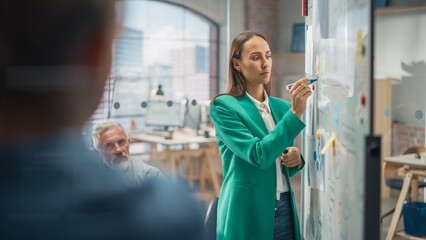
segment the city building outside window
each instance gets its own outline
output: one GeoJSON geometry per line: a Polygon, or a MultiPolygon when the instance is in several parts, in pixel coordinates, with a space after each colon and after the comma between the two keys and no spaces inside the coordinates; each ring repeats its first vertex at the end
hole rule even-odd
{"type": "Polygon", "coordinates": [[[118,25],[120,25],[120,31],[113,44],[113,59],[110,76],[106,83],[103,99],[92,117],[87,123],[84,135],[90,135],[90,129],[95,123],[109,119],[115,120],[123,124],[126,129],[130,129],[132,123],[138,129],[145,129],[144,117],[147,103],[154,98],[160,85],[164,100],[179,102],[183,99],[202,101],[207,101],[217,93],[218,71],[217,65],[218,53],[218,25],[204,16],[180,5],[161,1],[145,0],[129,0],[117,4],[118,25]]]}

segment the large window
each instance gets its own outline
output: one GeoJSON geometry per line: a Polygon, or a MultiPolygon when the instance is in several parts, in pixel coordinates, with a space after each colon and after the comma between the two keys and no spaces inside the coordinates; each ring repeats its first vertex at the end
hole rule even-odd
{"type": "Polygon", "coordinates": [[[105,93],[101,103],[89,122],[87,128],[91,127],[94,122],[112,118],[120,122],[127,128],[133,118],[138,128],[144,128],[145,103],[154,97],[159,85],[161,84],[165,100],[180,101],[186,97],[191,102],[194,98],[198,101],[208,100],[216,93],[217,77],[218,71],[217,66],[218,26],[207,18],[185,7],[163,1],[129,0],[117,4],[118,20],[122,28],[113,45],[113,62],[110,76],[105,87],[105,93]]]}

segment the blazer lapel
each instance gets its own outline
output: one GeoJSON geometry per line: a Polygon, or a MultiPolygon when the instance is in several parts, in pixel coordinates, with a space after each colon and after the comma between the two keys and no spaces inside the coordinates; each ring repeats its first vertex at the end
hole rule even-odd
{"type": "Polygon", "coordinates": [[[283,115],[283,109],[277,109],[278,107],[275,103],[273,98],[269,97],[269,103],[273,118],[274,118],[275,124],[276,124],[282,119],[283,115]]]}
{"type": "Polygon", "coordinates": [[[259,129],[262,133],[262,138],[269,133],[265,124],[262,117],[261,116],[259,111],[256,106],[253,102],[247,95],[248,94],[244,94],[242,98],[240,100],[240,104],[245,111],[249,114],[251,119],[259,129]]]}

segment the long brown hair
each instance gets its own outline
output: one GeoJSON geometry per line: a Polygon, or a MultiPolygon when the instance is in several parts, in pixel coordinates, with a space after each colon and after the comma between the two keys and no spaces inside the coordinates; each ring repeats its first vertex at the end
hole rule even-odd
{"type": "MultiPolygon", "coordinates": [[[[233,67],[233,58],[240,60],[244,45],[248,40],[255,36],[260,37],[266,41],[266,37],[262,34],[254,31],[247,31],[241,33],[234,38],[231,45],[229,59],[229,76],[227,92],[216,95],[211,101],[210,104],[214,102],[217,97],[224,95],[230,95],[234,97],[239,98],[245,94],[247,85],[247,80],[243,74],[233,67]]],[[[269,96],[271,87],[269,81],[268,83],[264,84],[264,89],[269,96]]]]}

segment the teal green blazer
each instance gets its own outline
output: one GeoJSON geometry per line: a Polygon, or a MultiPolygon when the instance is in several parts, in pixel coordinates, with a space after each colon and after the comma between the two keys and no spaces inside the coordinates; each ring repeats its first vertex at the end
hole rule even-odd
{"type": "MultiPolygon", "coordinates": [[[[287,147],[292,146],[297,135],[304,129],[305,125],[294,113],[290,111],[291,104],[278,98],[269,97],[269,104],[277,127],[269,133],[257,107],[245,93],[240,99],[227,95],[217,97],[210,107],[210,115],[215,128],[218,145],[222,159],[224,181],[222,185],[218,204],[217,217],[217,240],[237,240],[241,239],[248,240],[273,240],[276,193],[276,160],[287,147]]],[[[290,190],[294,228],[296,239],[301,239],[299,223],[293,191],[291,187],[290,180],[300,169],[296,167],[290,168],[284,167],[290,190]]],[[[303,166],[304,161],[302,157],[303,166]]]]}

